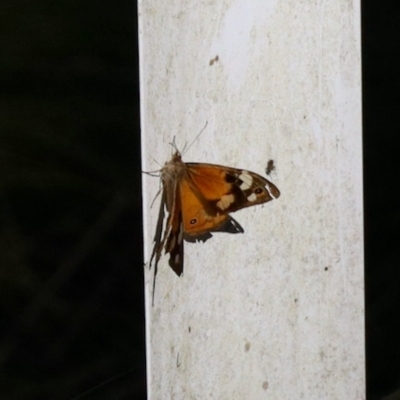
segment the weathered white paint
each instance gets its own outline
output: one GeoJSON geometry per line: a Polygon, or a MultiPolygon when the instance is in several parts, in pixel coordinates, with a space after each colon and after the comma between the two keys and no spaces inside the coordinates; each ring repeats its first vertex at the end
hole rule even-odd
{"type": "MultiPolygon", "coordinates": [[[[360,5],[358,1],[238,0],[195,2],[143,0],[139,2],[143,170],[155,170],[172,156],[173,149],[169,144],[174,137],[179,150],[192,141],[208,120],[206,129],[184,156],[184,160],[215,163],[264,173],[268,160],[273,158],[276,169],[270,177],[281,191],[281,197],[263,206],[251,207],[233,214],[245,229],[245,234],[217,234],[204,244],[185,243],[185,272],[179,279],[168,266],[167,257],[161,258],[155,296],[155,306],[151,307],[151,287],[153,272],[146,269],[147,313],[147,350],[149,399],[364,399],[363,260],[360,47],[360,5]]],[[[145,255],[149,260],[159,203],[149,207],[160,186],[159,179],[144,175],[145,255]]]]}

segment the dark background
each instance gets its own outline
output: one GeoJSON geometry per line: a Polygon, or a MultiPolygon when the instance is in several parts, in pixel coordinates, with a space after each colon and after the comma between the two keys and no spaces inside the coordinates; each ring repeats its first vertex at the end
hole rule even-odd
{"type": "Polygon", "coordinates": [[[399,391],[391,400],[400,399],[400,205],[399,197],[400,171],[400,147],[398,121],[400,110],[400,48],[398,44],[400,11],[398,2],[385,0],[381,2],[364,1],[362,6],[363,42],[362,50],[363,62],[363,125],[364,157],[364,200],[365,242],[366,326],[367,384],[368,400],[380,399],[395,390],[399,391]]]}
{"type": "Polygon", "coordinates": [[[138,59],[136,2],[131,0],[106,1],[92,0],[49,1],[45,0],[13,0],[0,7],[0,78],[1,82],[0,125],[0,160],[1,174],[0,197],[0,296],[1,318],[0,366],[0,398],[21,400],[74,399],[93,388],[83,399],[144,399],[146,391],[145,362],[141,198],[138,59]]]}
{"type": "MultiPolygon", "coordinates": [[[[0,354],[0,395],[2,399],[34,400],[107,399],[145,399],[145,377],[142,233],[141,228],[141,183],[139,137],[139,94],[136,3],[132,0],[104,1],[87,0],[59,2],[40,0],[13,0],[2,6],[0,16],[0,114],[0,296],[1,318],[0,354]]],[[[399,30],[397,2],[363,3],[363,72],[366,283],[366,315],[368,400],[378,399],[400,388],[400,211],[399,194],[400,172],[398,130],[400,53],[396,38],[399,30]]]]}

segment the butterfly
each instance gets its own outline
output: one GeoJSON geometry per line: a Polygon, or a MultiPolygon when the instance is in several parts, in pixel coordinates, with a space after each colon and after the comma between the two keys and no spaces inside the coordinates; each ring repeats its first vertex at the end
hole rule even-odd
{"type": "Polygon", "coordinates": [[[270,201],[280,196],[280,192],[276,186],[268,180],[254,172],[218,165],[202,163],[184,163],[181,154],[177,149],[170,161],[166,162],[160,171],[162,185],[161,192],[161,201],[156,229],[153,241],[154,245],[150,261],[150,267],[154,263],[153,302],[158,263],[164,248],[165,254],[169,254],[169,265],[179,277],[183,273],[184,265],[184,240],[190,242],[205,241],[211,237],[213,232],[243,233],[244,231],[240,224],[232,218],[230,214],[241,209],[270,201]]]}

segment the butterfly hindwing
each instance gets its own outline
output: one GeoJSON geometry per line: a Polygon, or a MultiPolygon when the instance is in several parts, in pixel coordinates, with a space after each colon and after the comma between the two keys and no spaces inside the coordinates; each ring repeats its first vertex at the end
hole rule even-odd
{"type": "Polygon", "coordinates": [[[228,220],[228,215],[224,213],[216,213],[211,201],[205,197],[207,195],[206,190],[203,190],[203,186],[199,186],[189,178],[192,176],[188,173],[187,179],[183,179],[180,184],[181,192],[181,201],[185,206],[182,211],[183,223],[183,227],[186,240],[192,241],[196,240],[200,240],[204,241],[211,236],[210,232],[221,230],[228,220]]]}

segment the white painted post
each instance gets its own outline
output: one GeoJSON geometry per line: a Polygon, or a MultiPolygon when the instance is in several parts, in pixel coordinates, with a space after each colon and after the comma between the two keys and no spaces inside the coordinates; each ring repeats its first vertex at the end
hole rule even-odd
{"type": "MultiPolygon", "coordinates": [[[[169,267],[167,256],[160,259],[154,307],[151,302],[153,270],[146,269],[147,354],[149,399],[281,399],[364,399],[363,231],[362,216],[361,92],[360,69],[360,1],[236,0],[199,2],[139,0],[139,21],[143,158],[143,171],[154,170],[170,158],[173,150],[169,144],[175,138],[178,149],[192,141],[208,120],[208,126],[184,157],[185,162],[206,162],[247,169],[263,174],[269,159],[273,159],[276,167],[269,178],[282,190],[280,198],[264,205],[241,210],[233,215],[245,229],[245,234],[218,233],[206,243],[185,243],[185,272],[179,279],[169,267]]],[[[149,207],[159,188],[159,179],[144,175],[145,257],[149,260],[158,211],[158,198],[153,208],[149,207]]]]}

